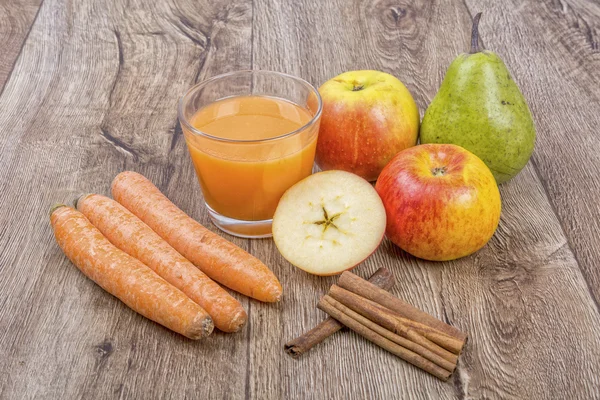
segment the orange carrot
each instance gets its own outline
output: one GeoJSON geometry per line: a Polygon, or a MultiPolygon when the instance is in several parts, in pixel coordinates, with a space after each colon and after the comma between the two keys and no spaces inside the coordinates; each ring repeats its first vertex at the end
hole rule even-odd
{"type": "Polygon", "coordinates": [[[63,205],[56,205],[51,211],[50,219],[57,242],[67,257],[87,276],[108,292],[118,298],[133,310],[158,323],[191,339],[199,339],[210,334],[213,329],[212,319],[200,306],[192,301],[183,293],[164,280],[144,264],[115,247],[87,219],[82,213],[63,205]]]}
{"type": "Polygon", "coordinates": [[[259,260],[235,245],[209,230],[191,218],[176,206],[166,197],[147,179],[138,173],[127,171],[116,176],[112,184],[112,194],[115,199],[148,225],[174,248],[211,278],[236,291],[259,300],[267,302],[276,302],[281,298],[282,287],[273,273],[259,260]]]}
{"type": "Polygon", "coordinates": [[[76,203],[77,209],[85,215],[91,223],[99,229],[111,243],[125,252],[141,261],[153,270],[165,280],[185,293],[188,297],[201,306],[209,313],[218,329],[227,332],[236,332],[246,323],[247,316],[245,311],[240,303],[174,249],[148,226],[119,203],[102,195],[90,194],[79,198],[76,203]]]}

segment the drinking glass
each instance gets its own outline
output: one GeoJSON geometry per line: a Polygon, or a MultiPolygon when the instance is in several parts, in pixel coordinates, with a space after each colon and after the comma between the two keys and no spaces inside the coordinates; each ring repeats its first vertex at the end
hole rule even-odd
{"type": "Polygon", "coordinates": [[[206,206],[212,221],[220,229],[235,236],[251,238],[270,237],[272,218],[278,203],[285,190],[312,173],[322,105],[318,90],[305,80],[282,73],[268,71],[248,70],[229,73],[211,78],[193,86],[184,94],[179,103],[178,116],[202,191],[206,206]],[[194,116],[202,109],[215,102],[238,96],[256,96],[272,98],[294,104],[310,114],[308,122],[294,130],[275,137],[264,138],[246,137],[243,132],[234,132],[236,139],[221,137],[203,132],[194,126],[194,116]]]}

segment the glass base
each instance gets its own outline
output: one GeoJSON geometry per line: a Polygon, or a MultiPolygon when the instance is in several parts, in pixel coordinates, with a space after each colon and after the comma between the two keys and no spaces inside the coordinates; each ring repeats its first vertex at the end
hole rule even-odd
{"type": "Polygon", "coordinates": [[[231,235],[243,238],[265,238],[272,237],[272,232],[271,228],[272,224],[272,219],[256,221],[249,221],[239,220],[223,216],[214,210],[207,204],[206,205],[211,219],[214,225],[218,227],[221,230],[231,235]]]}

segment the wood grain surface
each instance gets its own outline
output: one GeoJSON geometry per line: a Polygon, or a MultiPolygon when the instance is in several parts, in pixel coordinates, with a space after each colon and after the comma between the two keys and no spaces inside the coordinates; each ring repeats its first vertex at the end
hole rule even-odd
{"type": "Polygon", "coordinates": [[[34,20],[40,7],[42,0],[15,0],[0,2],[0,43],[2,43],[2,57],[0,57],[0,93],[3,88],[7,79],[13,68],[14,64],[24,45],[34,20]]]}
{"type": "Polygon", "coordinates": [[[600,399],[600,202],[599,152],[600,144],[600,5],[592,0],[520,1],[465,0],[285,1],[255,0],[219,1],[80,0],[8,1],[0,1],[2,59],[0,63],[0,248],[0,399],[112,398],[337,399],[455,398],[600,399]],[[377,69],[394,74],[406,84],[423,112],[437,91],[449,62],[468,47],[471,15],[484,11],[480,29],[484,47],[499,52],[528,100],[539,134],[532,160],[519,176],[501,187],[503,206],[501,225],[490,243],[476,254],[453,262],[435,263],[416,260],[387,241],[354,272],[366,278],[382,265],[393,271],[398,283],[392,293],[468,333],[470,338],[450,382],[439,381],[350,332],[341,331],[295,361],[284,353],[283,344],[326,318],[315,304],[336,278],[313,277],[293,267],[281,257],[270,239],[246,240],[224,235],[268,264],[284,284],[284,298],[280,304],[265,304],[234,294],[248,311],[249,321],[241,333],[216,333],[203,342],[192,342],[134,313],[77,271],[54,243],[46,212],[54,202],[71,202],[82,192],[108,193],[111,180],[119,172],[130,168],[146,175],[176,204],[212,230],[177,119],[176,100],[193,83],[224,72],[245,69],[277,70],[303,77],[317,86],[344,70],[377,69]]]}

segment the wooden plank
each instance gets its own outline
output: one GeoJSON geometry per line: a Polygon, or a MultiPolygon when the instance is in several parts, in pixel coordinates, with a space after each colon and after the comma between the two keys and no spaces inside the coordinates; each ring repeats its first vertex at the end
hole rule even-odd
{"type": "MultiPolygon", "coordinates": [[[[567,393],[573,398],[592,398],[600,382],[593,372],[600,367],[600,321],[596,307],[541,184],[531,164],[516,180],[502,187],[504,206],[501,226],[490,245],[476,255],[454,262],[440,264],[415,260],[387,242],[356,271],[366,277],[381,265],[394,271],[399,283],[394,292],[415,305],[469,332],[471,337],[452,383],[443,384],[348,332],[333,337],[298,360],[284,358],[277,362],[280,350],[261,347],[263,340],[252,336],[251,345],[256,356],[272,362],[261,365],[259,371],[251,362],[251,389],[259,390],[267,373],[271,382],[283,385],[283,398],[361,398],[367,394],[373,398],[501,398],[506,397],[540,399],[560,397],[567,393]]],[[[400,77],[412,92],[422,112],[434,95],[449,64],[469,44],[470,18],[467,8],[460,1],[417,2],[311,2],[288,4],[256,1],[254,5],[254,68],[274,69],[302,76],[317,85],[341,72],[354,69],[380,69],[400,77]]],[[[335,278],[312,277],[295,269],[277,255],[278,272],[286,289],[283,316],[270,325],[271,332],[282,337],[282,342],[301,333],[318,323],[325,316],[312,308],[335,278]]],[[[552,118],[554,109],[545,103],[539,111],[552,118]]],[[[269,245],[258,256],[266,257],[274,252],[269,245]]],[[[539,60],[550,66],[553,60],[539,60]]]]}
{"type": "Polygon", "coordinates": [[[600,163],[600,138],[597,133],[600,120],[600,6],[597,2],[581,0],[562,0],[558,1],[523,1],[508,7],[493,1],[467,2],[472,10],[485,9],[482,30],[483,39],[486,45],[500,53],[520,84],[533,112],[538,135],[533,161],[547,193],[561,222],[562,227],[580,265],[596,304],[600,304],[600,271],[597,266],[600,254],[600,183],[595,170],[600,163]]]}
{"type": "Polygon", "coordinates": [[[0,41],[3,53],[0,59],[0,92],[2,91],[7,80],[8,79],[33,23],[41,4],[42,0],[10,0],[6,1],[0,1],[0,41]]]}
{"type": "Polygon", "coordinates": [[[245,396],[248,330],[234,335],[217,333],[204,342],[191,342],[139,316],[80,274],[63,255],[53,240],[46,211],[53,202],[71,202],[79,193],[91,191],[108,194],[110,181],[121,170],[132,168],[144,173],[181,207],[206,223],[199,188],[176,121],[177,98],[198,79],[225,71],[250,68],[251,4],[247,1],[198,3],[184,0],[161,2],[135,1],[126,2],[46,0],[0,101],[1,142],[0,163],[1,197],[6,206],[0,212],[0,379],[0,398],[185,398],[240,398],[245,396]]]}
{"type": "MultiPolygon", "coordinates": [[[[254,5],[254,68],[259,69],[270,69],[301,76],[317,86],[339,73],[354,69],[379,69],[394,73],[402,79],[413,93],[422,93],[424,89],[423,81],[427,72],[422,69],[434,56],[427,47],[447,46],[451,43],[422,43],[426,33],[420,26],[428,14],[433,19],[443,20],[445,14],[457,15],[454,4],[431,4],[420,2],[411,6],[407,1],[397,4],[337,1],[333,2],[309,2],[289,4],[256,1],[254,5]]],[[[287,357],[281,358],[281,344],[307,330],[326,317],[323,313],[315,309],[318,298],[338,279],[311,276],[293,267],[277,254],[275,263],[286,292],[285,301],[281,304],[283,316],[270,326],[271,332],[281,337],[279,347],[261,348],[261,341],[252,336],[251,343],[257,355],[272,362],[261,366],[261,372],[251,373],[251,389],[259,391],[266,373],[271,381],[282,386],[282,398],[325,398],[330,399],[369,398],[426,398],[434,395],[440,398],[453,398],[453,385],[441,382],[349,332],[342,332],[296,360],[287,357]]],[[[387,241],[377,252],[357,269],[357,273],[366,277],[382,266],[390,268],[402,283],[406,278],[398,264],[403,264],[387,241]]],[[[404,296],[434,314],[440,304],[437,296],[427,293],[417,302],[415,287],[404,296]]],[[[270,244],[260,256],[275,253],[275,249],[270,244]]],[[[431,281],[421,278],[419,282],[430,288],[431,281]]],[[[423,108],[423,96],[416,95],[419,105],[423,108]]],[[[421,269],[414,261],[406,261],[421,269]]],[[[251,362],[251,371],[257,370],[251,362]]],[[[453,20],[443,21],[449,25],[453,20]]]]}

